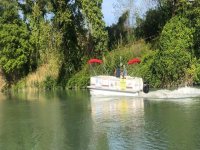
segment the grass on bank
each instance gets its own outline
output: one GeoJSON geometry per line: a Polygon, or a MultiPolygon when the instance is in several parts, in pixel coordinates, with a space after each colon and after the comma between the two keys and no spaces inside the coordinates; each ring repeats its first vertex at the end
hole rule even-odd
{"type": "Polygon", "coordinates": [[[50,89],[55,88],[57,84],[56,83],[58,77],[61,61],[59,54],[53,52],[48,54],[48,59],[45,60],[47,61],[43,63],[36,71],[29,74],[29,75],[22,79],[16,84],[12,86],[13,91],[14,90],[33,89],[50,89]]]}

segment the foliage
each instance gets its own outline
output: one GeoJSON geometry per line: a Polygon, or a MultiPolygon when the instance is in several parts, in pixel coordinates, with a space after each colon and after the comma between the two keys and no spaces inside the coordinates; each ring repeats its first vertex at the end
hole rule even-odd
{"type": "Polygon", "coordinates": [[[184,11],[187,13],[185,13],[187,18],[192,22],[192,25],[195,30],[194,35],[194,52],[196,57],[199,58],[200,58],[200,1],[196,1],[198,0],[194,1],[193,2],[193,3],[188,4],[186,8],[188,8],[184,11]]]}
{"type": "MultiPolygon", "coordinates": [[[[71,0],[66,1],[60,0],[0,0],[0,68],[6,76],[7,82],[11,83],[19,81],[16,87],[22,88],[27,86],[53,88],[58,85],[67,86],[69,88],[75,87],[80,88],[87,86],[89,81],[90,70],[85,64],[89,58],[94,57],[103,59],[104,67],[98,66],[94,66],[95,72],[113,75],[114,69],[122,64],[127,65],[128,60],[137,57],[142,58],[142,64],[127,66],[128,75],[141,76],[154,87],[166,87],[200,82],[200,68],[199,64],[200,52],[200,1],[176,0],[169,1],[167,0],[153,0],[150,2],[156,2],[157,6],[153,9],[147,10],[145,18],[136,17],[136,27],[131,26],[128,19],[130,15],[128,11],[121,16],[116,24],[106,28],[103,20],[102,7],[102,0],[81,0],[77,1],[71,0]],[[135,42],[135,36],[138,40],[142,38],[153,45],[155,50],[150,50],[150,46],[143,41],[135,42]]],[[[133,1],[129,1],[132,7],[133,7],[133,1]]],[[[128,10],[130,11],[134,9],[132,8],[128,10]]]]}
{"type": "MultiPolygon", "coordinates": [[[[149,53],[149,45],[145,44],[145,42],[143,41],[138,41],[138,42],[127,45],[125,47],[121,47],[109,53],[103,57],[103,64],[99,65],[96,65],[92,66],[92,68],[87,64],[85,64],[85,65],[81,71],[76,74],[68,81],[67,86],[69,88],[84,88],[89,84],[89,80],[90,76],[95,75],[93,71],[95,71],[96,75],[103,75],[107,74],[110,75],[114,75],[115,68],[120,67],[120,63],[126,66],[127,70],[129,75],[134,75],[132,74],[133,72],[135,76],[136,70],[141,70],[139,69],[141,65],[132,65],[128,66],[127,64],[128,60],[129,60],[136,57],[142,57],[145,53],[149,53]]],[[[138,74],[136,75],[141,75],[139,74],[138,74]]]]}
{"type": "Polygon", "coordinates": [[[102,1],[97,0],[93,1],[84,0],[80,1],[65,1],[57,0],[55,1],[51,1],[52,11],[55,15],[52,19],[56,28],[63,33],[63,37],[62,35],[61,51],[64,57],[63,62],[61,66],[58,81],[62,86],[65,86],[67,81],[75,72],[79,71],[82,65],[82,58],[85,56],[95,56],[99,55],[100,57],[107,48],[107,33],[105,30],[105,24],[102,19],[103,16],[101,10],[101,5],[102,1]]]}
{"type": "Polygon", "coordinates": [[[44,82],[46,81],[47,77],[50,77],[56,81],[56,87],[58,87],[57,80],[59,72],[60,67],[62,60],[60,60],[61,56],[59,55],[61,54],[56,51],[46,51],[47,55],[46,53],[43,57],[46,58],[44,64],[37,68],[37,70],[28,74],[27,76],[20,80],[17,84],[12,86],[12,88],[18,87],[16,88],[19,89],[31,88],[35,89],[45,89],[45,85],[44,82]],[[18,84],[19,82],[19,86],[18,84]]]}
{"type": "Polygon", "coordinates": [[[165,2],[161,3],[159,1],[159,5],[154,9],[151,9],[147,11],[144,19],[140,18],[141,17],[136,16],[136,22],[135,35],[137,39],[143,38],[146,40],[144,41],[150,42],[158,36],[159,36],[162,31],[162,30],[166,23],[172,16],[172,10],[171,5],[167,2],[166,4],[165,2]]]}
{"type": "Polygon", "coordinates": [[[17,6],[17,2],[14,0],[1,0],[0,3],[0,23],[3,24],[10,24],[14,23],[17,24],[19,22],[19,18],[17,6]]]}
{"type": "Polygon", "coordinates": [[[160,50],[155,51],[154,53],[149,55],[144,58],[144,63],[147,63],[143,66],[142,67],[141,72],[146,79],[155,87],[169,87],[187,84],[191,84],[193,81],[195,74],[193,70],[196,68],[192,65],[193,63],[192,55],[193,41],[193,37],[194,29],[192,28],[190,23],[188,19],[178,15],[172,18],[164,27],[160,37],[160,50]]]}
{"type": "Polygon", "coordinates": [[[70,1],[56,0],[49,1],[47,0],[37,0],[33,1],[25,0],[2,0],[0,3],[0,30],[1,34],[0,44],[1,48],[0,51],[1,65],[4,72],[10,77],[7,77],[8,81],[16,81],[25,75],[34,71],[38,71],[40,67],[49,63],[49,54],[57,53],[60,60],[58,71],[59,69],[58,83],[65,86],[67,81],[74,73],[79,71],[83,63],[82,60],[91,56],[95,56],[99,55],[101,57],[103,53],[107,50],[107,32],[105,29],[105,22],[102,20],[103,16],[101,10],[102,0],[89,1],[87,0],[78,1],[68,0],[70,1]]]}
{"type": "Polygon", "coordinates": [[[188,19],[181,16],[175,16],[166,24],[161,34],[160,41],[160,49],[163,50],[189,50],[191,51],[193,47],[193,36],[194,30],[191,26],[190,22],[188,19]]]}
{"type": "Polygon", "coordinates": [[[7,81],[12,82],[14,82],[20,78],[28,73],[29,69],[30,58],[29,56],[32,49],[32,45],[29,42],[29,33],[26,26],[20,19],[17,13],[17,11],[16,7],[14,7],[16,3],[9,4],[9,2],[4,2],[3,0],[3,10],[1,10],[2,15],[0,18],[0,23],[1,21],[0,28],[0,44],[1,48],[0,49],[0,64],[2,69],[6,76],[7,81]]]}
{"type": "Polygon", "coordinates": [[[103,0],[96,0],[90,1],[92,0],[81,0],[82,4],[82,9],[85,17],[87,21],[88,31],[89,31],[88,34],[90,41],[88,41],[94,44],[91,48],[92,52],[92,55],[97,56],[101,56],[105,52],[107,51],[107,47],[108,35],[106,31],[105,30],[105,22],[101,19],[103,19],[103,15],[101,11],[102,5],[103,0]]]}
{"type": "Polygon", "coordinates": [[[2,29],[0,32],[0,37],[1,39],[0,44],[3,45],[3,46],[0,52],[0,64],[3,70],[6,75],[7,79],[11,81],[14,81],[27,73],[29,68],[27,68],[29,60],[30,48],[31,47],[27,40],[29,37],[29,35],[27,31],[25,26],[19,26],[15,24],[4,24],[3,26],[2,24],[2,29]]]}
{"type": "Polygon", "coordinates": [[[193,2],[185,0],[174,1],[160,0],[155,0],[158,4],[156,8],[152,10],[147,11],[145,19],[137,18],[137,26],[135,32],[137,38],[145,38],[146,41],[150,41],[152,45],[155,44],[154,38],[158,39],[156,43],[157,45],[155,48],[159,50],[157,50],[144,56],[143,61],[141,68],[138,72],[145,79],[150,82],[152,86],[157,87],[168,87],[182,85],[190,85],[195,82],[195,83],[199,82],[199,70],[198,59],[200,55],[199,48],[199,28],[199,20],[200,12],[199,1],[193,1],[193,2]]]}
{"type": "Polygon", "coordinates": [[[88,86],[89,84],[90,75],[89,72],[89,68],[87,64],[82,70],[77,73],[71,78],[69,80],[67,83],[67,88],[84,88],[88,86]]]}
{"type": "MultiPolygon", "coordinates": [[[[144,56],[143,54],[142,62],[139,67],[138,71],[137,72],[138,74],[137,75],[142,77],[144,81],[149,83],[151,87],[159,87],[161,85],[161,81],[160,81],[152,70],[153,70],[154,66],[154,61],[156,56],[158,52],[159,51],[150,51],[150,52],[145,54],[144,56]]],[[[132,73],[131,75],[136,75],[132,73]]]]}
{"type": "Polygon", "coordinates": [[[15,91],[22,90],[26,88],[26,81],[23,79],[25,78],[22,79],[14,85],[12,85],[12,89],[15,91]]]}
{"type": "Polygon", "coordinates": [[[144,41],[138,41],[138,42],[126,45],[127,46],[119,47],[119,48],[114,50],[106,55],[104,59],[104,65],[109,75],[114,75],[114,70],[118,67],[125,65],[127,68],[128,73],[133,69],[134,71],[134,67],[132,66],[128,67],[127,63],[128,63],[129,60],[134,58],[137,57],[141,58],[142,56],[143,55],[148,52],[149,48],[149,45],[146,45],[144,41]]]}
{"type": "Polygon", "coordinates": [[[119,18],[117,24],[113,24],[112,26],[105,28],[107,29],[109,38],[108,43],[108,47],[110,50],[116,48],[117,48],[117,46],[121,45],[125,45],[131,42],[133,42],[134,38],[133,30],[132,28],[128,26],[127,21],[128,23],[129,12],[127,11],[123,13],[119,18]]]}
{"type": "Polygon", "coordinates": [[[53,77],[49,76],[47,76],[43,83],[44,84],[44,88],[48,90],[50,89],[54,89],[57,83],[55,79],[53,77]]]}
{"type": "Polygon", "coordinates": [[[200,60],[198,60],[193,64],[195,65],[194,68],[194,83],[199,85],[200,81],[200,60]]]}
{"type": "Polygon", "coordinates": [[[181,85],[185,85],[183,84],[188,81],[185,80],[187,75],[187,70],[191,68],[191,55],[187,51],[177,50],[168,50],[166,51],[158,51],[155,55],[154,59],[150,67],[151,71],[151,76],[154,76],[156,79],[153,80],[156,87],[169,87],[181,85]]]}

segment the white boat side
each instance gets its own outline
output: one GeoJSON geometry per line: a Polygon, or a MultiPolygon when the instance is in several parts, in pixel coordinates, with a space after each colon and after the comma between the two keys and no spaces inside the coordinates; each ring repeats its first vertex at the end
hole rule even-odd
{"type": "Polygon", "coordinates": [[[90,91],[91,95],[114,96],[118,96],[116,95],[123,96],[138,96],[139,92],[143,91],[143,82],[142,78],[137,77],[133,77],[127,76],[124,78],[118,78],[114,76],[105,76],[101,75],[103,76],[94,76],[90,78],[90,86],[87,87],[91,90],[90,91]]]}

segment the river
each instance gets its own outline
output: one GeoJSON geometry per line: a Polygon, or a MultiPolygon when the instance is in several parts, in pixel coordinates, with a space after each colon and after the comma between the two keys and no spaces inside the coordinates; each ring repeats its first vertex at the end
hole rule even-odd
{"type": "MultiPolygon", "coordinates": [[[[81,91],[72,91],[36,92],[38,91],[27,92],[0,94],[0,150],[190,150],[196,150],[200,149],[200,97],[181,97],[184,93],[164,91],[150,92],[149,95],[141,97],[91,97],[88,91],[83,90],[81,91]],[[173,94],[177,97],[168,97],[173,94]]],[[[200,93],[199,89],[194,89],[193,94],[200,93]]]]}

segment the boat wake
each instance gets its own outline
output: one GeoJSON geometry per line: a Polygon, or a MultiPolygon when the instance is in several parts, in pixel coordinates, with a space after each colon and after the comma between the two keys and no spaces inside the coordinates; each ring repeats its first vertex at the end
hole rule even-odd
{"type": "Polygon", "coordinates": [[[167,89],[162,90],[152,91],[147,94],[143,93],[140,93],[139,97],[145,98],[156,99],[176,99],[189,98],[200,97],[200,89],[192,87],[181,87],[183,88],[179,88],[175,90],[165,90],[167,89]]]}

